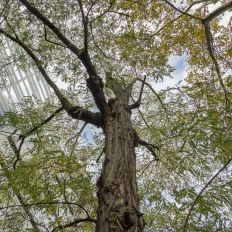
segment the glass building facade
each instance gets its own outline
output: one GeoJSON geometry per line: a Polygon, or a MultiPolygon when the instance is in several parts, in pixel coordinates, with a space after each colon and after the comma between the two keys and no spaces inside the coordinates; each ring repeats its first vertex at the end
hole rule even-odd
{"type": "Polygon", "coordinates": [[[44,101],[51,93],[50,89],[44,80],[39,73],[32,69],[28,69],[27,71],[22,71],[16,64],[4,62],[10,56],[11,46],[8,47],[0,47],[0,61],[2,61],[0,67],[0,115],[7,111],[16,110],[16,105],[23,100],[27,99],[29,100],[33,98],[44,101]]]}

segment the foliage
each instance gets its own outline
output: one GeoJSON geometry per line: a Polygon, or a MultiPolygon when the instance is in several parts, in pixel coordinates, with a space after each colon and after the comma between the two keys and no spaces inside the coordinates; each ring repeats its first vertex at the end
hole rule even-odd
{"type": "MultiPolygon", "coordinates": [[[[10,0],[0,4],[2,18],[0,29],[2,46],[12,43],[12,53],[6,63],[14,60],[23,71],[31,67],[38,69],[44,77],[41,67],[45,69],[53,83],[60,78],[68,88],[58,91],[46,80],[55,92],[53,97],[46,102],[24,102],[18,105],[18,112],[8,112],[0,118],[1,131],[16,129],[11,136],[20,152],[20,159],[17,160],[17,154],[6,138],[4,142],[0,158],[1,199],[0,228],[5,231],[36,230],[33,226],[33,217],[40,231],[94,231],[94,224],[98,205],[96,182],[104,161],[104,133],[91,121],[86,121],[85,112],[103,112],[99,100],[86,82],[89,77],[89,72],[81,58],[82,51],[88,49],[91,61],[104,83],[114,77],[114,85],[106,83],[103,90],[107,101],[117,95],[117,82],[125,87],[132,83],[131,105],[138,98],[141,87],[141,81],[146,75],[146,79],[140,107],[132,111],[132,122],[139,137],[156,146],[155,153],[158,159],[144,146],[137,147],[137,176],[141,210],[144,214],[147,224],[145,231],[182,231],[189,213],[188,231],[228,231],[232,228],[231,209],[231,167],[228,162],[232,155],[232,124],[231,105],[232,95],[231,74],[231,19],[227,26],[220,23],[223,14],[216,15],[209,23],[206,18],[211,12],[207,1],[183,1],[179,4],[175,1],[124,1],[120,0],[106,1],[73,0],[43,1],[31,0],[30,3],[52,22],[62,34],[80,49],[78,55],[42,20],[30,12],[23,3],[28,1],[10,0]],[[175,86],[156,91],[156,83],[167,79],[175,69],[168,62],[171,55],[185,57],[187,79],[175,86]],[[227,167],[209,184],[209,180],[227,163],[227,167]],[[81,107],[76,115],[70,111],[69,105],[81,107]],[[29,54],[24,45],[37,56],[37,61],[29,54]],[[60,106],[64,107],[58,113],[53,114],[60,106]],[[199,195],[203,187],[207,187],[203,193],[199,195]],[[54,114],[50,121],[45,119],[54,114]],[[194,203],[193,211],[189,210],[194,203]],[[210,22],[210,32],[207,26],[210,22]]],[[[232,1],[220,1],[225,5],[232,1]]]]}

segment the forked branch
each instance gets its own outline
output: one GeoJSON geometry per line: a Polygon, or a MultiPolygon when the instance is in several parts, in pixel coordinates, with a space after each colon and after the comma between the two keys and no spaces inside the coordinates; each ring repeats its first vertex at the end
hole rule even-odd
{"type": "Polygon", "coordinates": [[[190,14],[188,13],[186,12],[188,11],[183,11],[174,6],[172,3],[167,0],[163,0],[174,9],[180,13],[184,15],[186,15],[192,18],[199,20],[201,20],[201,18],[190,14]]]}
{"type": "Polygon", "coordinates": [[[47,31],[45,23],[44,26],[44,33],[45,41],[46,41],[55,45],[56,45],[66,48],[64,45],[53,41],[49,40],[47,36],[47,31]]]}
{"type": "Polygon", "coordinates": [[[208,23],[221,14],[232,8],[232,0],[229,1],[223,4],[219,7],[210,13],[204,18],[202,19],[202,23],[205,24],[207,24],[208,23]]]}
{"type": "MultiPolygon", "coordinates": [[[[50,28],[53,32],[67,48],[75,54],[79,59],[85,67],[89,77],[87,80],[87,86],[90,90],[94,98],[96,104],[98,108],[102,114],[108,114],[109,110],[107,102],[104,95],[103,89],[104,85],[102,79],[98,75],[94,66],[90,58],[88,51],[85,49],[80,49],[67,38],[51,21],[47,18],[35,7],[26,0],[19,0],[29,11],[31,13],[41,21],[45,25],[50,28]]],[[[85,31],[85,35],[87,32],[86,27],[85,31]]],[[[85,25],[87,23],[85,18],[85,25]]]]}
{"type": "Polygon", "coordinates": [[[159,159],[156,153],[157,152],[155,151],[160,149],[160,147],[153,144],[147,142],[139,138],[138,140],[138,144],[147,148],[151,153],[154,158],[155,161],[158,161],[159,159]]]}
{"type": "Polygon", "coordinates": [[[144,77],[144,81],[143,79],[142,84],[138,100],[131,105],[129,107],[130,110],[137,108],[139,108],[139,107],[141,103],[142,95],[144,87],[144,85],[146,82],[146,74],[144,77]]]}
{"type": "Polygon", "coordinates": [[[69,101],[62,93],[57,86],[51,79],[42,65],[42,62],[28,46],[20,40],[18,36],[14,37],[12,36],[4,30],[0,28],[0,33],[4,35],[12,41],[18,44],[31,58],[35,63],[35,64],[47,83],[52,88],[62,105],[62,106],[72,118],[79,119],[85,122],[90,123],[98,127],[103,127],[102,119],[100,113],[94,113],[83,108],[79,106],[73,106],[69,101]]]}

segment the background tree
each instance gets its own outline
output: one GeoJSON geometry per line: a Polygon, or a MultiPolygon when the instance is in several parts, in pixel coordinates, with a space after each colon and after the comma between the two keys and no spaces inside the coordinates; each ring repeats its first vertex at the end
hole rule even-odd
{"type": "Polygon", "coordinates": [[[225,26],[220,23],[223,13],[231,9],[232,1],[221,1],[212,12],[209,8],[215,1],[185,1],[179,5],[173,1],[70,1],[7,0],[1,3],[1,31],[3,47],[10,41],[15,45],[9,60],[16,60],[21,69],[36,68],[54,92],[54,96],[45,103],[25,102],[20,105],[18,111],[6,113],[1,120],[3,125],[12,127],[17,130],[8,136],[5,149],[1,154],[1,226],[3,231],[15,231],[32,228],[36,231],[58,231],[63,229],[67,231],[115,231],[209,231],[220,229],[228,230],[231,226],[231,192],[230,167],[232,143],[231,134],[231,21],[225,26]],[[158,92],[151,87],[157,82],[171,75],[174,70],[167,61],[171,55],[184,57],[184,61],[188,64],[186,83],[158,92]],[[63,90],[54,83],[57,78],[66,83],[67,89],[63,90]],[[25,142],[29,143],[28,149],[22,152],[22,146],[25,142]]]}

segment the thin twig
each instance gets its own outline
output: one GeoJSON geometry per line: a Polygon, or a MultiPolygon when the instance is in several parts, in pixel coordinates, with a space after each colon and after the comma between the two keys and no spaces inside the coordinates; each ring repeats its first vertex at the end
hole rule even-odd
{"type": "Polygon", "coordinates": [[[88,16],[91,11],[93,7],[96,3],[98,0],[96,0],[93,2],[92,3],[88,10],[87,11],[87,15],[86,13],[87,17],[88,17],[88,16]]]}
{"type": "Polygon", "coordinates": [[[50,121],[59,113],[64,110],[64,107],[63,106],[59,108],[53,113],[42,122],[39,124],[35,126],[27,132],[24,134],[19,137],[21,138],[25,138],[32,134],[33,133],[37,130],[42,126],[46,124],[50,121]]]}
{"type": "Polygon", "coordinates": [[[86,213],[87,217],[89,217],[89,214],[87,210],[81,205],[76,203],[64,201],[55,201],[51,202],[40,202],[30,203],[26,203],[21,205],[21,204],[12,205],[4,206],[0,207],[0,210],[8,209],[11,208],[26,207],[42,205],[51,205],[58,204],[67,205],[71,205],[78,206],[80,208],[86,213]]]}
{"type": "MultiPolygon", "coordinates": [[[[158,34],[165,28],[169,25],[173,23],[177,20],[183,16],[183,14],[180,15],[164,25],[157,31],[150,36],[151,37],[156,36],[158,34]]],[[[194,2],[188,6],[184,12],[187,13],[194,5],[208,1],[206,0],[200,0],[195,2],[194,2]]]]}
{"type": "Polygon", "coordinates": [[[59,43],[52,41],[47,38],[47,33],[46,26],[44,23],[44,31],[45,41],[46,41],[55,45],[61,46],[62,47],[67,48],[67,47],[59,43]]]}
{"type": "Polygon", "coordinates": [[[118,61],[118,60],[105,54],[103,50],[100,48],[95,39],[94,33],[93,30],[92,24],[90,21],[90,30],[92,38],[92,40],[97,49],[101,52],[99,53],[103,53],[102,54],[105,58],[110,59],[117,61],[118,61]]]}
{"type": "Polygon", "coordinates": [[[156,161],[156,159],[152,159],[147,165],[144,165],[146,166],[140,169],[143,169],[141,173],[138,177],[139,178],[143,175],[147,168],[155,161],[156,161]]]}
{"type": "Polygon", "coordinates": [[[81,134],[88,123],[85,122],[84,124],[78,133],[74,143],[72,146],[71,152],[70,156],[72,156],[74,152],[75,147],[81,134]]]}
{"type": "MultiPolygon", "coordinates": [[[[144,83],[145,85],[150,88],[150,89],[155,95],[158,99],[163,108],[166,110],[166,109],[161,99],[157,93],[152,87],[149,83],[145,82],[144,83]]],[[[143,82],[144,81],[140,78],[135,78],[129,85],[133,84],[137,81],[143,82]]]]}
{"type": "Polygon", "coordinates": [[[177,11],[180,12],[180,13],[188,16],[198,20],[203,20],[201,18],[190,14],[185,11],[183,11],[174,6],[173,4],[166,0],[164,0],[164,1],[177,11]]]}
{"type": "Polygon", "coordinates": [[[68,228],[80,223],[85,222],[91,222],[96,224],[97,222],[97,220],[95,219],[90,218],[88,217],[89,218],[80,219],[76,219],[73,221],[69,223],[62,225],[59,226],[53,229],[51,232],[55,232],[63,229],[68,228]]]}
{"type": "Polygon", "coordinates": [[[210,26],[208,22],[206,22],[202,25],[204,25],[206,39],[209,53],[212,60],[214,64],[215,68],[219,81],[220,84],[223,90],[226,102],[226,110],[229,110],[230,108],[230,101],[228,95],[228,93],[224,84],[223,81],[220,71],[219,66],[217,60],[214,55],[213,46],[213,37],[210,30],[210,26]]]}
{"type": "Polygon", "coordinates": [[[113,5],[115,1],[116,0],[112,0],[114,1],[110,2],[110,4],[108,8],[102,13],[92,20],[92,22],[98,19],[99,18],[103,17],[107,12],[109,12],[110,9],[113,5]]]}
{"type": "Polygon", "coordinates": [[[190,208],[185,220],[182,232],[186,232],[187,230],[188,222],[192,211],[198,200],[201,196],[202,194],[205,190],[212,182],[225,168],[229,165],[232,160],[232,159],[229,159],[223,167],[208,181],[204,187],[199,193],[194,200],[190,208]]]}

